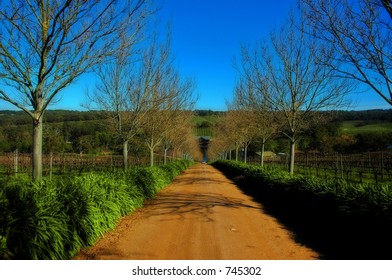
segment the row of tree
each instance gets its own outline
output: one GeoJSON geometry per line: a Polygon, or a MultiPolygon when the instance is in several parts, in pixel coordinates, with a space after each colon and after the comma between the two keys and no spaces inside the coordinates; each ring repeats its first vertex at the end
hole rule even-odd
{"type": "MultiPolygon", "coordinates": [[[[123,143],[113,131],[111,119],[86,120],[44,123],[43,140],[43,153],[47,155],[77,154],[102,155],[120,155],[123,151],[123,143]]],[[[154,148],[154,152],[151,159],[151,151],[147,145],[146,141],[145,128],[140,128],[138,133],[129,141],[128,148],[129,157],[127,163],[138,162],[149,162],[153,164],[158,161],[160,162],[165,161],[170,158],[187,157],[195,158],[199,157],[199,152],[196,140],[192,133],[190,121],[191,111],[184,118],[173,122],[170,130],[165,131],[165,138],[154,148]],[[173,133],[175,129],[177,133],[173,133]]],[[[32,150],[31,124],[17,125],[11,123],[0,127],[0,155],[8,154],[18,150],[18,153],[31,154],[32,150]]]]}
{"type": "Polygon", "coordinates": [[[342,0],[301,0],[298,5],[298,9],[292,12],[280,28],[271,32],[268,38],[263,39],[255,46],[243,46],[240,57],[235,66],[238,72],[238,81],[234,93],[234,99],[216,134],[222,136],[215,144],[215,149],[221,152],[235,150],[237,156],[239,147],[244,147],[245,161],[247,148],[254,138],[258,137],[262,143],[261,151],[263,154],[265,141],[278,132],[285,136],[290,141],[289,166],[290,173],[294,172],[295,151],[298,140],[315,124],[321,126],[328,120],[319,111],[331,111],[346,107],[349,103],[348,95],[361,84],[369,87],[392,106],[392,82],[391,78],[392,64],[392,0],[383,1],[367,0],[356,1],[342,0]]]}
{"type": "Polygon", "coordinates": [[[100,64],[97,68],[97,73],[99,80],[94,89],[88,96],[89,101],[88,108],[101,110],[107,113],[107,118],[112,122],[110,126],[112,133],[122,142],[123,148],[124,169],[127,169],[129,141],[137,135],[142,135],[150,152],[150,163],[154,162],[154,152],[158,145],[163,145],[165,151],[175,143],[180,145],[182,141],[178,138],[182,136],[186,139],[192,135],[190,110],[193,106],[195,101],[193,94],[195,84],[192,79],[183,79],[173,65],[173,60],[170,50],[170,39],[168,35],[164,43],[160,43],[154,34],[151,43],[144,47],[139,56],[131,47],[121,48],[108,63],[100,64]],[[136,62],[135,57],[139,58],[136,62]]]}
{"type": "MultiPolygon", "coordinates": [[[[260,157],[260,162],[263,166],[264,160],[264,151],[268,151],[277,154],[286,155],[290,155],[290,140],[282,132],[281,128],[284,124],[276,121],[284,119],[277,116],[261,117],[255,116],[255,112],[250,112],[239,110],[230,110],[225,114],[221,114],[217,123],[212,129],[213,135],[213,141],[211,141],[209,149],[209,159],[222,158],[246,161],[250,156],[252,161],[260,157]],[[267,119],[271,120],[266,129],[260,130],[261,125],[267,119]]],[[[369,123],[373,124],[382,125],[384,120],[380,119],[366,119],[367,112],[319,112],[318,120],[323,120],[322,123],[310,120],[306,127],[302,132],[296,143],[296,152],[329,155],[337,153],[344,154],[362,153],[376,151],[384,151],[391,148],[392,142],[392,132],[366,132],[360,131],[348,134],[344,131],[342,119],[354,120],[362,116],[361,120],[363,124],[369,123]]],[[[386,111],[379,115],[383,118],[390,112],[386,111]]]]}
{"type": "Polygon", "coordinates": [[[153,1],[145,0],[77,1],[54,0],[10,0],[2,3],[0,13],[0,99],[12,104],[26,113],[31,119],[33,127],[32,149],[33,179],[40,180],[42,175],[43,118],[47,109],[59,93],[80,77],[92,71],[99,81],[91,93],[88,107],[103,110],[111,113],[104,118],[112,120],[111,128],[116,137],[120,138],[124,147],[124,168],[127,168],[128,141],[136,135],[143,135],[153,158],[155,147],[163,143],[167,146],[174,141],[172,135],[181,131],[182,124],[187,122],[188,116],[183,113],[192,106],[194,101],[193,95],[194,81],[187,79],[183,79],[173,65],[169,36],[163,40],[152,30],[152,21],[158,9],[154,6],[153,1]]]}

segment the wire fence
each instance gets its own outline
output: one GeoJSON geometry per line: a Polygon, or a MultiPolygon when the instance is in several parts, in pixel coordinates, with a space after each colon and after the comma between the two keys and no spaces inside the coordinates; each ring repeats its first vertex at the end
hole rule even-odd
{"type": "MultiPolygon", "coordinates": [[[[315,153],[297,153],[295,157],[295,172],[300,174],[311,175],[328,178],[343,179],[350,182],[361,183],[392,183],[392,151],[384,151],[380,152],[370,152],[366,153],[345,155],[341,154],[326,155],[315,153]]],[[[267,167],[272,167],[287,170],[289,160],[287,155],[277,155],[264,158],[264,162],[267,167]]],[[[253,157],[248,159],[248,163],[256,164],[260,163],[260,157],[253,157]]]]}
{"type": "MultiPolygon", "coordinates": [[[[55,175],[78,174],[90,171],[111,171],[123,168],[123,157],[120,155],[100,155],[74,154],[43,154],[42,159],[43,175],[55,175]]],[[[15,152],[0,155],[0,175],[7,176],[22,174],[32,175],[32,158],[31,154],[18,153],[16,150],[15,152]]],[[[149,157],[135,157],[129,156],[128,161],[128,166],[146,166],[150,165],[150,161],[149,157]]],[[[154,161],[154,165],[160,165],[164,163],[164,157],[156,153],[154,161]]],[[[171,160],[170,156],[168,160],[171,160]]]]}

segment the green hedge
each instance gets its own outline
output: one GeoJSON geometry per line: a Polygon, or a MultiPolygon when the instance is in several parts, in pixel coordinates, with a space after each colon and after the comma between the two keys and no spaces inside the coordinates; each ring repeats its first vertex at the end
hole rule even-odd
{"type": "Polygon", "coordinates": [[[67,177],[34,182],[24,176],[0,182],[0,258],[21,259],[68,259],[73,257],[81,248],[92,245],[108,231],[115,227],[120,217],[124,216],[141,207],[146,199],[151,199],[163,188],[171,182],[178,175],[193,163],[187,160],[179,160],[160,167],[134,167],[127,172],[101,173],[89,173],[74,177],[67,177]]]}
{"type": "Polygon", "coordinates": [[[235,181],[241,190],[252,197],[263,205],[263,211],[279,220],[284,227],[290,230],[297,241],[308,246],[318,252],[323,259],[392,259],[392,244],[391,240],[392,232],[392,189],[390,185],[354,184],[348,183],[342,180],[327,180],[311,176],[305,176],[296,174],[291,175],[287,172],[276,170],[268,170],[268,168],[231,161],[217,161],[212,164],[235,181]]]}
{"type": "Polygon", "coordinates": [[[258,187],[265,193],[284,196],[288,196],[294,200],[317,204],[332,208],[340,213],[345,214],[378,217],[392,219],[392,190],[391,186],[384,184],[360,184],[348,183],[343,180],[327,180],[312,176],[296,175],[292,175],[287,172],[279,170],[268,170],[262,167],[233,161],[217,161],[211,164],[231,177],[244,176],[249,186],[258,187]]]}

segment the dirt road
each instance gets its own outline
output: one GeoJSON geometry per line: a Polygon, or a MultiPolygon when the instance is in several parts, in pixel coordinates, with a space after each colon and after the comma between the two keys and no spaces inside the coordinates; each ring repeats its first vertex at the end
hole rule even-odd
{"type": "Polygon", "coordinates": [[[133,214],[122,219],[117,228],[108,234],[93,247],[80,253],[75,259],[117,259],[166,260],[170,259],[183,260],[217,260],[226,259],[230,260],[243,259],[257,260],[278,259],[318,259],[318,254],[310,249],[295,243],[288,232],[274,218],[263,213],[263,207],[241,192],[233,183],[213,167],[208,165],[198,164],[187,170],[153,200],[146,203],[145,207],[133,214]]]}

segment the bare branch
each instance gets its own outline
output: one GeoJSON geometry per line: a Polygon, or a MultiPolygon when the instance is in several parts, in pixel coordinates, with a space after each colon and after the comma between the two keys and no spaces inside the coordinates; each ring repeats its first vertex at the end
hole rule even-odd
{"type": "Polygon", "coordinates": [[[65,0],[11,0],[3,1],[0,11],[0,87],[0,98],[20,108],[32,117],[34,129],[33,138],[33,177],[40,180],[42,172],[42,117],[44,112],[58,94],[76,79],[111,57],[117,49],[123,47],[118,34],[122,34],[132,41],[133,35],[139,32],[144,24],[145,19],[150,13],[150,8],[147,4],[148,0],[121,0],[99,1],[65,0]]]}
{"type": "Polygon", "coordinates": [[[357,1],[343,0],[323,0],[319,1],[307,0],[302,0],[301,5],[302,11],[305,15],[306,23],[311,29],[310,33],[317,39],[320,44],[327,44],[334,50],[324,57],[326,61],[321,61],[338,75],[345,78],[354,79],[366,85],[392,106],[392,47],[390,43],[392,41],[391,0],[384,1],[366,0],[357,1]]]}

